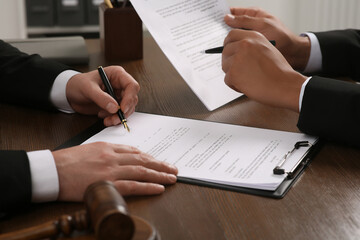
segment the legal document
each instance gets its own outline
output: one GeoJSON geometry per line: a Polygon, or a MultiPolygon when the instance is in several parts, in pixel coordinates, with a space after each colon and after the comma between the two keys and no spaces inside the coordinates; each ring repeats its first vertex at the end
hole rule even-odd
{"type": "MultiPolygon", "coordinates": [[[[234,186],[274,191],[286,178],[286,174],[280,175],[273,174],[273,169],[287,153],[293,149],[296,142],[301,141],[307,141],[313,145],[318,138],[299,133],[286,132],[204,121],[141,113],[135,112],[127,119],[132,128],[130,134],[121,126],[109,127],[88,139],[85,143],[100,141],[134,146],[160,160],[175,165],[179,170],[179,177],[234,186]]],[[[295,164],[308,151],[310,147],[301,147],[292,153],[285,162],[284,169],[290,170],[295,164]]]]}
{"type": "Polygon", "coordinates": [[[200,52],[203,50],[214,47],[222,46],[225,38],[231,29],[224,23],[223,19],[226,14],[230,13],[230,9],[225,0],[134,0],[130,0],[142,20],[164,53],[182,77],[207,108],[211,111],[229,102],[242,95],[229,88],[224,82],[224,75],[221,65],[221,54],[206,54],[200,52]]]}

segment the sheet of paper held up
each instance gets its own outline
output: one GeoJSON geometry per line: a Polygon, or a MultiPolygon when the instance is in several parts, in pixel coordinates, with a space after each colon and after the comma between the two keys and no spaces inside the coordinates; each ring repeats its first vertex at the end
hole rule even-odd
{"type": "Polygon", "coordinates": [[[205,54],[200,51],[214,47],[222,46],[225,38],[230,29],[223,21],[224,16],[231,11],[225,0],[135,0],[131,0],[132,4],[142,20],[162,50],[176,69],[186,82],[207,108],[211,111],[229,102],[242,95],[227,87],[224,81],[224,75],[221,65],[221,54],[205,54]]]}
{"type": "MultiPolygon", "coordinates": [[[[140,113],[135,113],[128,118],[132,130],[129,134],[121,125],[107,128],[87,140],[86,143],[101,141],[134,146],[160,160],[176,165],[179,170],[179,176],[187,178],[219,183],[236,186],[267,190],[275,190],[285,178],[287,174],[281,175],[273,175],[273,169],[288,151],[292,150],[297,141],[308,141],[313,144],[317,138],[298,133],[285,132],[255,128],[211,122],[140,113]]],[[[284,167],[288,172],[308,149],[308,147],[302,147],[293,152],[286,161],[284,167]]]]}

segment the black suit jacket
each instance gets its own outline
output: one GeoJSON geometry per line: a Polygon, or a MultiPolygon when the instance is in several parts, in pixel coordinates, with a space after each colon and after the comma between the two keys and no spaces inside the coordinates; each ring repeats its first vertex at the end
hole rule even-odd
{"type": "MultiPolygon", "coordinates": [[[[0,101],[3,103],[15,104],[46,109],[54,109],[50,101],[49,96],[52,85],[57,75],[69,67],[52,61],[45,60],[38,55],[28,55],[19,51],[15,48],[0,40],[0,101]]],[[[30,204],[31,200],[31,179],[28,159],[26,151],[0,151],[0,213],[9,212],[16,208],[30,204]]]]}
{"type": "Polygon", "coordinates": [[[299,129],[306,133],[349,144],[360,147],[360,85],[353,83],[327,78],[330,76],[337,77],[348,77],[359,82],[360,78],[360,30],[344,30],[315,33],[319,41],[323,59],[322,61],[323,69],[321,75],[326,77],[313,76],[307,85],[305,89],[298,125],[299,129]]]}

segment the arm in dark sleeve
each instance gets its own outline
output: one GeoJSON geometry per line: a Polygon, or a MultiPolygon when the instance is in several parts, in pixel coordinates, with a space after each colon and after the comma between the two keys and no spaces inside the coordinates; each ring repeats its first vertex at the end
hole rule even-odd
{"type": "Polygon", "coordinates": [[[298,123],[298,128],[305,133],[318,136],[339,142],[345,143],[359,147],[360,145],[360,85],[348,82],[314,76],[308,83],[305,89],[301,110],[298,123]]]}
{"type": "Polygon", "coordinates": [[[8,213],[12,212],[16,210],[22,209],[27,206],[31,203],[31,176],[29,162],[27,155],[25,151],[0,151],[0,213],[8,213]]]}
{"type": "Polygon", "coordinates": [[[348,29],[346,30],[339,30],[323,32],[314,33],[318,39],[320,45],[322,56],[322,67],[324,76],[330,76],[335,77],[339,76],[344,77],[350,77],[354,80],[360,81],[360,30],[348,29]]]}
{"type": "Polygon", "coordinates": [[[21,52],[17,49],[6,43],[0,40],[0,102],[21,105],[47,109],[52,109],[53,107],[49,98],[51,88],[56,77],[63,71],[70,68],[54,61],[46,60],[35,54],[33,55],[29,55],[21,52]]]}

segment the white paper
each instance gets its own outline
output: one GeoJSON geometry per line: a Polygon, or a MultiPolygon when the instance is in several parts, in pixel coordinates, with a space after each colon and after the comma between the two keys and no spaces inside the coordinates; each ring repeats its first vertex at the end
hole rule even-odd
{"type": "Polygon", "coordinates": [[[179,73],[207,108],[211,111],[229,102],[242,95],[229,88],[224,82],[224,74],[221,67],[221,54],[205,54],[200,51],[214,47],[222,46],[225,38],[231,29],[224,23],[223,18],[230,10],[225,0],[130,0],[142,20],[162,50],[179,73]]]}
{"type": "MultiPolygon", "coordinates": [[[[88,139],[85,143],[100,141],[130,145],[150,154],[158,160],[168,162],[178,167],[180,177],[203,180],[236,186],[267,190],[275,190],[285,178],[287,174],[281,175],[274,175],[273,170],[288,151],[292,150],[297,141],[308,141],[312,144],[318,139],[304,134],[270,130],[195,120],[140,113],[135,113],[128,120],[131,130],[130,134],[121,126],[110,127],[88,139]]],[[[309,147],[301,147],[292,153],[287,160],[284,167],[288,172],[306,152],[309,147]]]]}

